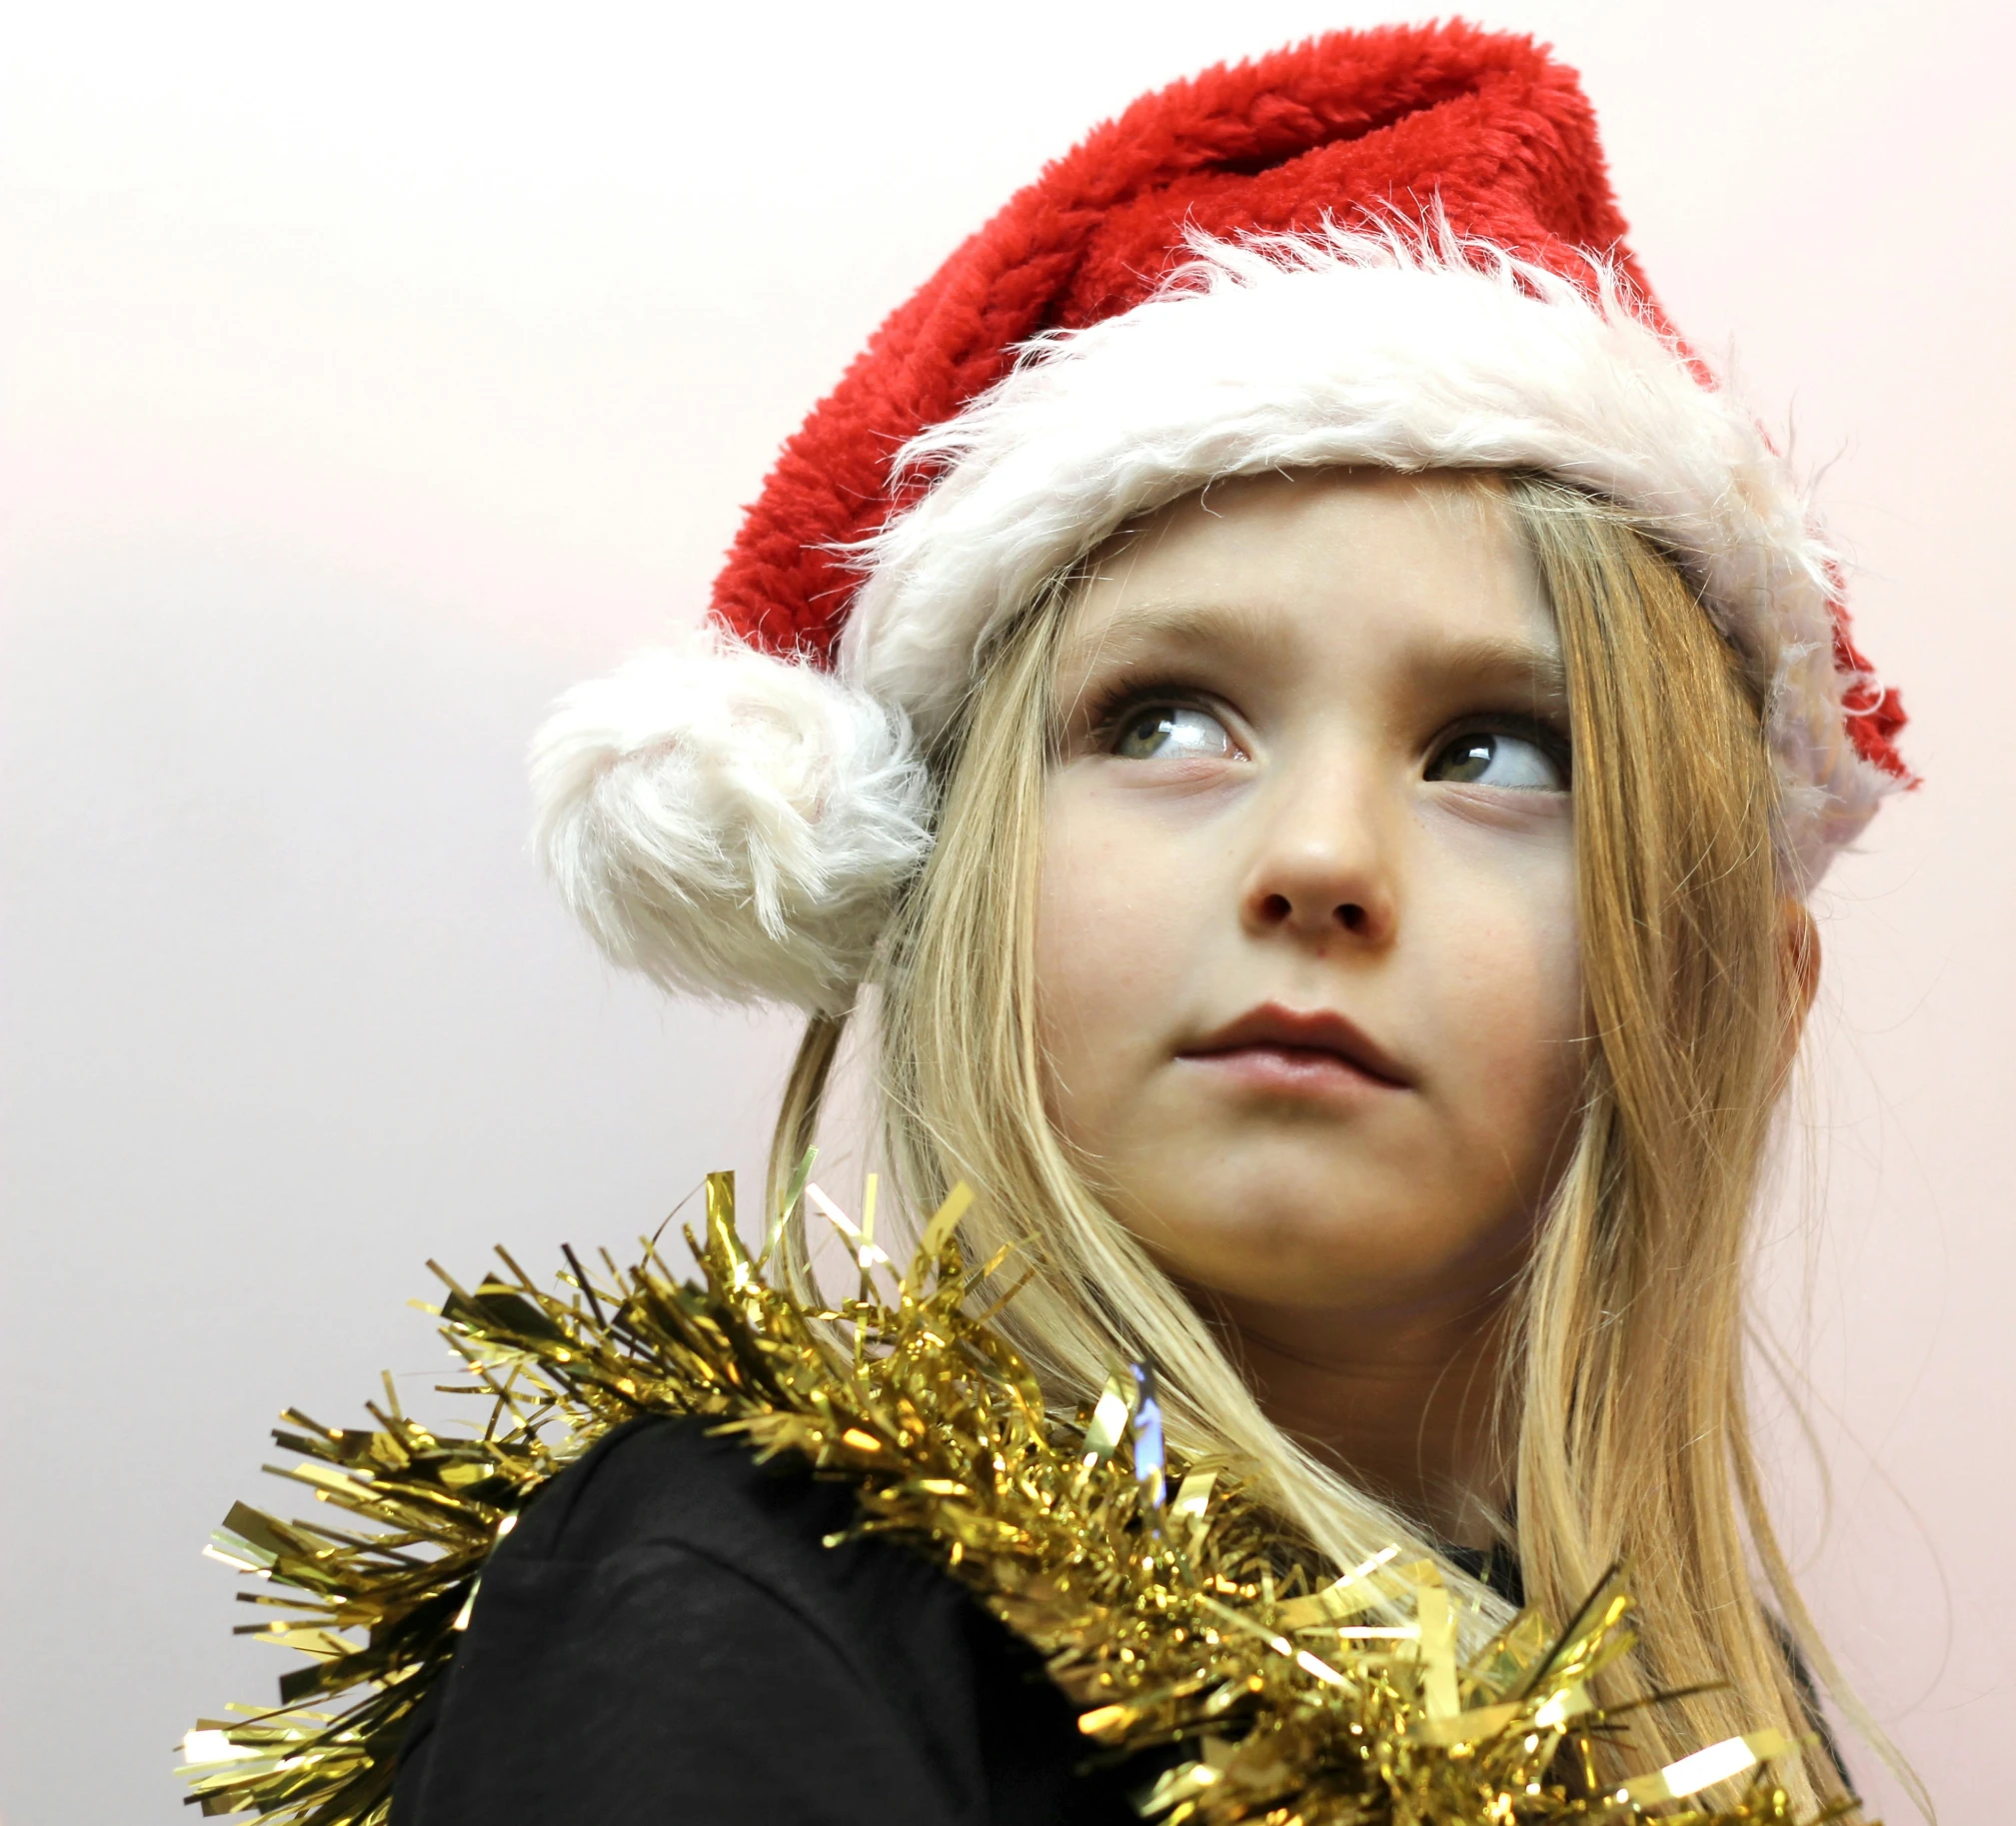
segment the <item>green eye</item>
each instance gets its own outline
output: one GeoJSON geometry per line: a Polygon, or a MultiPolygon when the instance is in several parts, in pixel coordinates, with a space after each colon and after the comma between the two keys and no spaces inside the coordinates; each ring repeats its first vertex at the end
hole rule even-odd
{"type": "Polygon", "coordinates": [[[1128,714],[1118,726],[1112,750],[1117,757],[1133,760],[1180,760],[1221,757],[1232,753],[1231,740],[1223,725],[1207,712],[1190,706],[1147,706],[1128,714]]]}
{"type": "Polygon", "coordinates": [[[1525,737],[1498,731],[1479,731],[1458,736],[1437,753],[1425,772],[1427,781],[1473,785],[1519,791],[1563,792],[1569,786],[1565,766],[1540,743],[1525,737]]]}

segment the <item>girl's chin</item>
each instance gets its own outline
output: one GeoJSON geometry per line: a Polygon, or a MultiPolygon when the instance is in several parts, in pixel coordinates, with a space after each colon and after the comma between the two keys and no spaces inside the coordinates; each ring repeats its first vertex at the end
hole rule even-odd
{"type": "Polygon", "coordinates": [[[1407,1270],[1424,1253],[1439,1255],[1464,1240],[1444,1234],[1453,1227],[1439,1211],[1423,1212],[1418,1191],[1383,1170],[1360,1168],[1328,1151],[1304,1152],[1287,1147],[1187,1145],[1173,1140],[1137,1173],[1114,1185],[1116,1208],[1144,1243],[1185,1279],[1207,1265],[1227,1287],[1275,1287],[1291,1302],[1298,1291],[1306,1292],[1305,1273],[1347,1285],[1392,1268],[1407,1270]]]}
{"type": "Polygon", "coordinates": [[[1240,1251],[1227,1250],[1222,1234],[1148,1242],[1154,1257],[1200,1312],[1229,1308],[1252,1318],[1264,1312],[1338,1315],[1384,1313],[1413,1308],[1425,1309],[1438,1304],[1434,1262],[1418,1260],[1392,1235],[1345,1233],[1298,1239],[1277,1233],[1240,1251]],[[1272,1259],[1256,1262],[1254,1252],[1265,1249],[1272,1259]]]}

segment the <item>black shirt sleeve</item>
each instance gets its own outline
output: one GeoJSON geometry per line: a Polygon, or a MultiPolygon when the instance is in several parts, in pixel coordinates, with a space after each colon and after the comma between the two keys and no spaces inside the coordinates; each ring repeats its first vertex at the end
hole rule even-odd
{"type": "Polygon", "coordinates": [[[1085,1751],[1068,1708],[1030,1656],[950,1579],[907,1549],[880,1541],[824,1544],[855,1513],[851,1488],[815,1479],[794,1461],[759,1467],[743,1442],[710,1438],[696,1422],[648,1420],[623,1429],[556,1481],[492,1555],[455,1660],[416,1720],[397,1774],[392,1826],[726,1826],[770,1818],[827,1826],[1117,1822],[1129,1817],[1116,1774],[1079,1774],[1085,1751]]]}

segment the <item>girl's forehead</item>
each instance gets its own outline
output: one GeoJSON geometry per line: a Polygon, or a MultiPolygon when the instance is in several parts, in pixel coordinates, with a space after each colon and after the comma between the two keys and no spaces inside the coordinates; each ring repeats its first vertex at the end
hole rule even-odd
{"type": "Polygon", "coordinates": [[[1549,657],[1558,667],[1558,644],[1544,586],[1497,487],[1472,475],[1342,471],[1256,477],[1214,487],[1150,515],[1096,554],[1072,603],[1062,658],[1065,670],[1085,671],[1107,661],[1124,664],[1149,654],[1289,650],[1316,638],[1463,649],[1479,664],[1495,668],[1515,654],[1522,671],[1549,657]]]}

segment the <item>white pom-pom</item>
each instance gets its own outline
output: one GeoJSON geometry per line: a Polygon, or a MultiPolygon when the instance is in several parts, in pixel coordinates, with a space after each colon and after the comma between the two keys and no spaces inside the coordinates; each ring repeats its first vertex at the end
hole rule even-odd
{"type": "Polygon", "coordinates": [[[811,664],[766,656],[711,628],[682,648],[641,654],[609,677],[569,691],[535,739],[531,759],[537,845],[568,904],[614,960],[671,987],[739,1000],[775,999],[822,1011],[846,1006],[869,961],[897,892],[930,850],[930,786],[902,716],[811,664]]]}

